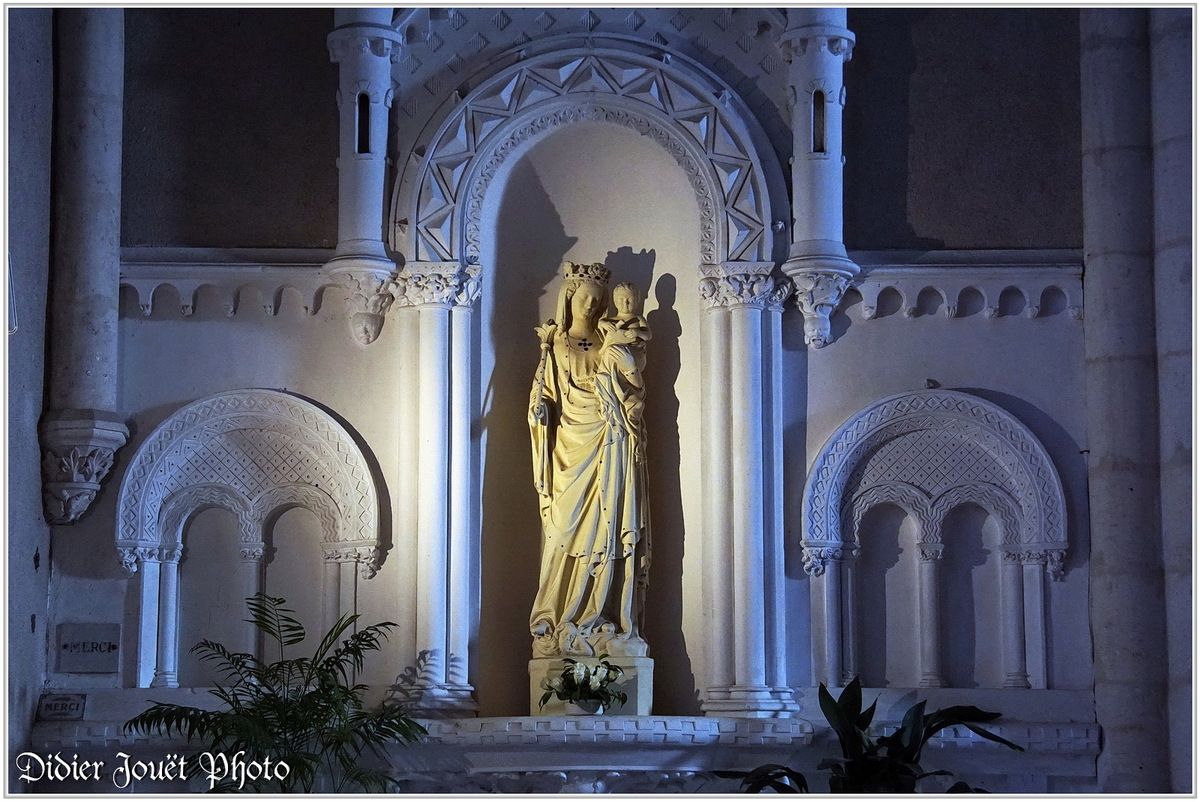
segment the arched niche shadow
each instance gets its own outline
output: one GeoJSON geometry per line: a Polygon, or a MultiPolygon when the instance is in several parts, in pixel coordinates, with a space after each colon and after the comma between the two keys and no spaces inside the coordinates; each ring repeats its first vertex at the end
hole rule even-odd
{"type": "Polygon", "coordinates": [[[859,674],[865,687],[887,687],[889,674],[887,640],[889,623],[895,611],[898,620],[904,617],[903,611],[889,610],[887,589],[888,579],[900,561],[901,547],[900,543],[901,529],[907,514],[903,509],[891,504],[881,504],[868,511],[863,517],[859,526],[861,554],[858,561],[858,577],[856,583],[856,596],[851,614],[856,617],[858,634],[859,674]]]}
{"type": "MultiPolygon", "coordinates": [[[[684,525],[680,465],[679,399],[675,389],[681,366],[679,339],[682,332],[680,317],[675,308],[678,288],[675,275],[665,274],[659,277],[651,291],[657,307],[646,316],[654,336],[647,346],[647,411],[648,465],[652,539],[652,560],[646,606],[647,639],[657,666],[656,677],[675,679],[693,676],[682,632],[683,614],[683,558],[686,545],[683,540],[684,525]]],[[[701,715],[695,689],[677,681],[668,682],[658,681],[654,690],[655,706],[678,715],[701,715]]],[[[653,265],[643,258],[639,267],[646,271],[648,281],[653,265]]]]}
{"type": "Polygon", "coordinates": [[[542,297],[558,284],[558,267],[577,239],[566,234],[560,217],[531,163],[519,156],[491,192],[499,191],[495,221],[495,267],[485,281],[482,325],[492,346],[490,374],[481,375],[482,392],[479,436],[481,441],[480,620],[476,666],[473,681],[482,716],[528,714],[527,663],[530,655],[528,617],[537,588],[541,543],[541,525],[533,483],[527,415],[530,389],[540,354],[534,328],[546,318],[540,311],[542,297]]]}
{"type": "MultiPolygon", "coordinates": [[[[975,504],[963,504],[948,512],[942,523],[942,538],[945,545],[939,568],[940,623],[943,676],[950,688],[980,688],[981,667],[977,660],[979,639],[987,634],[979,632],[980,600],[976,594],[976,570],[989,563],[989,553],[983,542],[987,512],[975,504]]],[[[989,607],[992,600],[984,600],[989,607]]]]}

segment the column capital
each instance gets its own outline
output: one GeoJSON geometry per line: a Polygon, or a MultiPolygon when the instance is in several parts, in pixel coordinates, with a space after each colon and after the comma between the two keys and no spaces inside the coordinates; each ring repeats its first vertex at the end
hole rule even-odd
{"type": "Polygon", "coordinates": [[[856,36],[845,26],[846,14],[845,9],[831,8],[790,8],[788,12],[788,24],[780,38],[779,46],[786,60],[790,62],[800,56],[828,54],[839,61],[850,61],[856,36]]]}
{"type": "Polygon", "coordinates": [[[377,574],[380,553],[378,546],[335,542],[323,544],[323,555],[325,563],[357,563],[360,567],[360,574],[363,579],[371,579],[377,574]]]}
{"type": "Polygon", "coordinates": [[[919,561],[923,563],[933,563],[939,561],[942,557],[944,546],[942,543],[920,543],[917,550],[919,561]]]}
{"type": "Polygon", "coordinates": [[[360,22],[347,24],[337,28],[326,36],[331,62],[342,63],[355,56],[373,57],[386,59],[391,63],[397,62],[402,54],[403,39],[395,30],[387,26],[368,22],[360,22]]]}
{"type": "Polygon", "coordinates": [[[717,266],[706,266],[701,268],[702,275],[699,286],[701,298],[708,308],[745,306],[755,308],[782,311],[782,305],[791,291],[789,284],[777,282],[771,274],[775,264],[768,262],[727,262],[717,266]]]}
{"type": "MultiPolygon", "coordinates": [[[[796,287],[796,305],[804,317],[805,344],[811,348],[822,348],[832,340],[830,316],[836,309],[850,285],[853,274],[841,265],[835,265],[831,268],[805,267],[788,271],[785,263],[785,268],[796,287]]],[[[857,272],[857,266],[846,259],[847,264],[857,272]]]]}
{"type": "Polygon", "coordinates": [[[470,307],[477,301],[481,293],[481,268],[477,265],[462,265],[457,262],[409,262],[398,277],[396,297],[401,306],[438,306],[447,308],[470,307]]]}
{"type": "Polygon", "coordinates": [[[43,452],[42,464],[44,513],[48,522],[59,525],[74,523],[87,510],[112,466],[115,454],[127,441],[128,429],[115,413],[91,409],[65,409],[48,412],[39,425],[43,452]]]}
{"type": "Polygon", "coordinates": [[[802,562],[805,573],[812,577],[818,577],[824,575],[831,562],[841,562],[852,556],[854,552],[850,549],[841,547],[817,547],[803,546],[802,562]]]}
{"type": "Polygon", "coordinates": [[[336,258],[327,263],[326,268],[331,276],[349,291],[349,299],[352,306],[351,330],[354,337],[361,345],[368,345],[376,340],[381,332],[385,317],[395,298],[394,292],[398,279],[396,264],[387,259],[361,255],[336,258]]]}

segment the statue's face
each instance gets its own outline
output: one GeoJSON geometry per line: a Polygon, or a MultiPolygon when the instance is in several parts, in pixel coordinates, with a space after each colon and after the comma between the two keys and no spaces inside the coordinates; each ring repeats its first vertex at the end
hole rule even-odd
{"type": "Polygon", "coordinates": [[[613,303],[619,313],[623,315],[628,315],[633,314],[635,305],[635,298],[628,290],[622,289],[614,292],[613,297],[613,303]]]}
{"type": "Polygon", "coordinates": [[[576,321],[585,320],[593,322],[601,311],[601,306],[604,294],[602,288],[590,283],[584,283],[573,294],[571,302],[572,318],[576,321]]]}

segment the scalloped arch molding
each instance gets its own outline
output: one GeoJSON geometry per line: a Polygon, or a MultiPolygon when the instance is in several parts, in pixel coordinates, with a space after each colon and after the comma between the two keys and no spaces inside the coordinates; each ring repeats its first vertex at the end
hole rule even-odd
{"type": "Polygon", "coordinates": [[[482,202],[500,165],[527,142],[562,126],[585,121],[602,121],[627,126],[655,140],[675,159],[689,179],[699,206],[702,260],[707,264],[770,259],[773,244],[768,190],[762,164],[752,142],[765,139],[749,130],[744,120],[752,119],[730,89],[695,65],[687,72],[677,65],[620,49],[621,42],[614,40],[601,47],[567,49],[526,58],[486,79],[453,109],[434,134],[420,143],[425,155],[413,176],[401,176],[392,203],[393,248],[421,262],[479,263],[482,202]]]}

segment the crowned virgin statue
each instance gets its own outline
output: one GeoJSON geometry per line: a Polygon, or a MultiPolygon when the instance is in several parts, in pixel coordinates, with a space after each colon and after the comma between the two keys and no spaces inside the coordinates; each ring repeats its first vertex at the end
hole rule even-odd
{"type": "Polygon", "coordinates": [[[536,330],[541,342],[541,359],[535,375],[529,410],[535,485],[538,495],[543,536],[539,588],[529,620],[535,656],[584,655],[645,656],[648,648],[640,633],[650,553],[644,420],[645,387],[642,374],[650,331],[640,313],[638,291],[630,284],[617,285],[612,294],[618,312],[608,317],[610,272],[601,264],[581,265],[565,262],[555,318],[536,330]]]}

